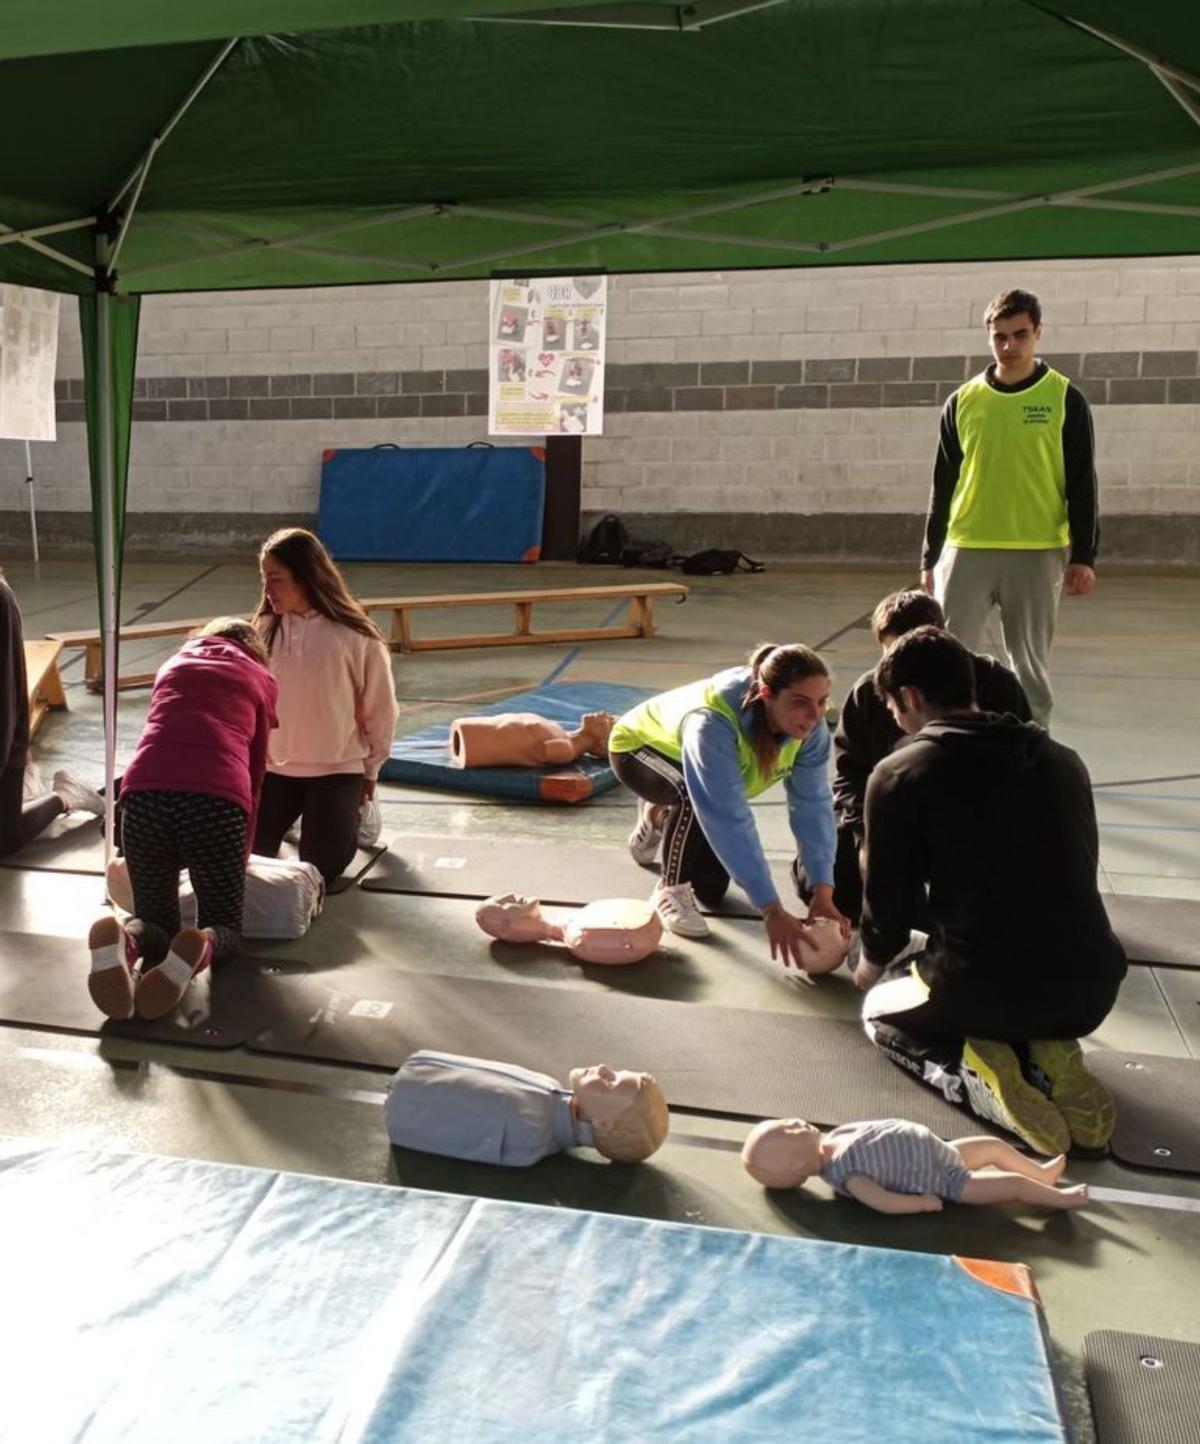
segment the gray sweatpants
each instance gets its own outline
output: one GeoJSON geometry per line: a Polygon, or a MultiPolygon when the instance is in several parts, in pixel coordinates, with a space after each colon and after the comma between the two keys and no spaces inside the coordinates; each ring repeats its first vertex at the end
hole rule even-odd
{"type": "Polygon", "coordinates": [[[1003,641],[1009,665],[1025,689],[1034,721],[1048,727],[1053,702],[1048,669],[1067,557],[1066,549],[1024,550],[947,548],[941,566],[939,594],[950,630],[972,651],[978,650],[992,608],[999,608],[1003,641]]]}

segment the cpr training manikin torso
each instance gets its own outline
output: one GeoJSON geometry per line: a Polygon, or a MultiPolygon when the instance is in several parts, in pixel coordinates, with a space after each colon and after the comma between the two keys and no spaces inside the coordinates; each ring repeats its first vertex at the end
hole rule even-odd
{"type": "Polygon", "coordinates": [[[603,965],[618,965],[639,962],[655,951],[662,937],[662,924],[651,902],[640,899],[608,899],[594,902],[565,916],[561,923],[545,918],[538,900],[510,894],[488,899],[476,909],[476,921],[483,931],[502,941],[520,943],[544,942],[564,945],[579,961],[603,965]]]}

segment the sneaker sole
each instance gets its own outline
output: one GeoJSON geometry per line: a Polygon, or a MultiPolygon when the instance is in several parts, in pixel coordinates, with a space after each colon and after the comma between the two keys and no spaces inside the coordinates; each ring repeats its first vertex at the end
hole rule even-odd
{"type": "Polygon", "coordinates": [[[644,868],[653,868],[657,866],[662,842],[662,834],[659,834],[652,846],[648,844],[636,845],[632,837],[628,841],[628,850],[633,861],[638,865],[644,868]]]}
{"type": "MultiPolygon", "coordinates": [[[[120,1020],[130,1019],[134,1013],[134,989],[132,976],[127,965],[120,964],[88,973],[88,992],[95,1006],[108,1017],[120,1020]]],[[[120,927],[116,920],[105,918],[93,924],[88,937],[89,950],[93,952],[101,948],[119,946],[122,940],[120,927]]]]}
{"type": "Polygon", "coordinates": [[[1037,1152],[1052,1157],[1069,1150],[1071,1142],[1070,1131],[1058,1107],[1024,1079],[1016,1056],[1007,1044],[991,1045],[987,1040],[971,1040],[964,1045],[962,1078],[969,1102],[978,1116],[1006,1128],[1037,1152]]]}
{"type": "Polygon", "coordinates": [[[1098,1149],[1107,1146],[1114,1130],[1116,1113],[1113,1099],[1104,1086],[1087,1071],[1082,1050],[1077,1042],[1064,1040],[1039,1040],[1030,1044],[1030,1057],[1051,1082],[1050,1098],[1066,1120],[1073,1142],[1082,1148],[1098,1149]]]}
{"type": "Polygon", "coordinates": [[[202,935],[197,932],[185,938],[182,946],[189,950],[195,949],[197,954],[195,959],[173,951],[178,939],[173,942],[172,951],[162,963],[141,974],[134,995],[134,1006],[139,1017],[146,1020],[157,1019],[172,1011],[182,1000],[195,975],[205,944],[202,935]]]}

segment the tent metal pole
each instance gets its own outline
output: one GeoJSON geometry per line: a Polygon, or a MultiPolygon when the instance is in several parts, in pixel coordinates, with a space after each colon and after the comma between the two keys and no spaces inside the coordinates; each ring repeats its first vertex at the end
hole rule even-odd
{"type": "Polygon", "coordinates": [[[781,239],[745,237],[716,231],[695,230],[668,225],[639,227],[639,233],[670,239],[679,239],[704,243],[715,243],[778,251],[823,254],[828,247],[818,242],[806,242],[781,239]]]}
{"type": "Polygon", "coordinates": [[[1184,84],[1200,90],[1200,76],[1162,56],[1157,55],[1124,38],[1069,15],[1061,15],[1062,19],[1106,44],[1142,62],[1155,71],[1159,71],[1184,84]]]}
{"type": "MultiPolygon", "coordinates": [[[[102,577],[101,602],[105,776],[105,867],[112,856],[115,820],[114,790],[117,706],[117,618],[116,543],[114,531],[115,465],[112,406],[113,388],[111,357],[111,311],[113,297],[106,289],[98,288],[96,298],[96,407],[100,544],[102,577]]],[[[97,271],[105,275],[109,259],[109,242],[99,234],[96,243],[97,271]]]]}
{"type": "Polygon", "coordinates": [[[114,213],[130,188],[140,176],[143,182],[155,152],[183,117],[234,48],[239,44],[242,37],[238,36],[226,41],[220,50],[188,92],[167,121],[153,136],[146,150],[127,176],[109,203],[108,210],[114,213]]]}
{"type": "Polygon", "coordinates": [[[549,25],[567,25],[588,28],[671,31],[677,33],[692,32],[760,10],[774,7],[784,0],[693,0],[693,3],[644,6],[617,3],[559,10],[550,9],[523,14],[501,15],[481,15],[473,18],[480,22],[549,25]]]}
{"type": "MultiPolygon", "coordinates": [[[[447,264],[432,265],[431,270],[437,274],[444,274],[467,267],[489,263],[622,234],[638,234],[668,227],[700,217],[739,210],[803,194],[816,195],[828,190],[833,183],[829,177],[799,180],[764,192],[690,207],[677,211],[626,222],[613,222],[599,225],[591,230],[575,231],[543,241],[525,243],[496,252],[472,257],[447,264]]],[[[808,249],[821,250],[820,245],[812,244],[808,249]]],[[[453,206],[443,208],[453,213],[453,206]]],[[[746,244],[757,245],[757,240],[746,244]]]]}
{"type": "Polygon", "coordinates": [[[34,474],[30,441],[26,440],[24,444],[26,464],[26,481],[28,488],[32,554],[33,561],[36,566],[40,561],[34,486],[34,474]]]}
{"type": "Polygon", "coordinates": [[[127,277],[141,278],[149,274],[202,260],[206,262],[248,252],[260,252],[275,249],[292,249],[318,238],[439,213],[447,209],[434,203],[424,203],[376,215],[368,216],[311,231],[304,231],[272,239],[261,238],[213,251],[195,253],[189,256],[138,267],[126,272],[127,277]]]}
{"type": "MultiPolygon", "coordinates": [[[[19,243],[93,279],[93,267],[62,253],[57,250],[30,236],[25,236],[19,243]]],[[[0,223],[0,238],[7,236],[15,236],[14,229],[0,223]]],[[[94,217],[88,223],[94,225],[94,217]]]]}
{"type": "Polygon", "coordinates": [[[95,226],[95,216],[88,216],[73,220],[51,223],[14,230],[0,226],[0,246],[13,243],[24,243],[40,237],[95,226]]]}
{"type": "Polygon", "coordinates": [[[1168,92],[1196,124],[1200,125],[1200,98],[1183,85],[1173,73],[1157,65],[1151,65],[1152,72],[1168,92]]]}

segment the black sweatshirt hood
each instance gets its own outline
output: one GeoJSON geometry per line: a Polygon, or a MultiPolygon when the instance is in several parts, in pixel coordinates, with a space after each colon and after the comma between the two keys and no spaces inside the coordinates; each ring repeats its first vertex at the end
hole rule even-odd
{"type": "Polygon", "coordinates": [[[1037,765],[1049,742],[1048,732],[1036,723],[1019,721],[1015,716],[978,712],[945,718],[929,723],[907,741],[909,745],[921,742],[932,744],[965,761],[973,761],[982,767],[1014,773],[1024,772],[1037,765]]]}

